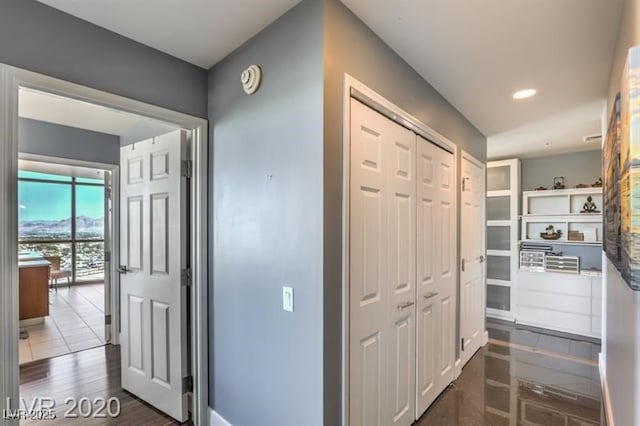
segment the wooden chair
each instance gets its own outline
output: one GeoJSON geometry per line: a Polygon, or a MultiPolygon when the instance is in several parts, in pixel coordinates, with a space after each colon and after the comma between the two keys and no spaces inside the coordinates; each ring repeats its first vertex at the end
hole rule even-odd
{"type": "Polygon", "coordinates": [[[72,273],[71,270],[61,269],[61,256],[44,256],[45,259],[50,262],[50,286],[55,288],[57,292],[58,284],[58,279],[66,278],[69,289],[70,287],[70,281],[72,273]]]}

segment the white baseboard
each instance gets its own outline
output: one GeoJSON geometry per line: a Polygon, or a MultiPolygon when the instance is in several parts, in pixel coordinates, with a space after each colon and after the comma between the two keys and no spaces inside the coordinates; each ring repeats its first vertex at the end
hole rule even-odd
{"type": "Polygon", "coordinates": [[[614,423],[613,412],[610,397],[608,382],[606,374],[606,370],[605,361],[602,352],[599,354],[599,358],[598,362],[602,389],[603,402],[607,424],[607,426],[615,426],[614,423]]]}
{"type": "Polygon", "coordinates": [[[228,421],[215,411],[213,409],[209,408],[210,415],[209,424],[211,426],[233,426],[228,421]]]}
{"type": "Polygon", "coordinates": [[[454,366],[454,376],[455,374],[454,380],[456,380],[460,375],[462,371],[462,367],[463,367],[461,358],[459,358],[455,361],[454,366]]]}

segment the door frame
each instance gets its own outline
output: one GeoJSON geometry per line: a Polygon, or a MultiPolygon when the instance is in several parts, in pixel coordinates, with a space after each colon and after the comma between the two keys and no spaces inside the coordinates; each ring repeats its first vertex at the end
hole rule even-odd
{"type": "MultiPolygon", "coordinates": [[[[350,133],[351,107],[351,98],[356,99],[389,119],[418,134],[439,147],[453,154],[454,158],[454,182],[458,181],[458,161],[459,151],[456,144],[376,92],[350,75],[345,72],[343,83],[343,124],[342,195],[342,373],[342,425],[349,426],[349,361],[350,317],[349,304],[350,284],[349,280],[350,272],[349,242],[350,228],[350,161],[351,142],[350,133]]],[[[457,182],[454,189],[454,210],[458,214],[458,204],[459,190],[457,182]]],[[[453,239],[454,244],[458,245],[458,224],[456,220],[453,239]]],[[[455,282],[459,284],[459,273],[456,267],[455,272],[455,282]]],[[[458,370],[459,358],[454,367],[458,370]]],[[[455,325],[459,328],[458,318],[455,325]]]]}
{"type": "MultiPolygon", "coordinates": [[[[192,131],[192,148],[191,211],[190,216],[191,226],[190,239],[192,274],[191,308],[191,358],[193,382],[192,412],[195,425],[208,425],[208,338],[207,254],[208,134],[208,120],[153,105],[0,63],[0,138],[6,142],[0,144],[0,204],[0,230],[0,283],[10,283],[0,286],[0,357],[5,361],[0,368],[0,405],[5,409],[5,402],[9,397],[15,409],[17,405],[19,394],[18,316],[17,231],[17,190],[18,156],[18,89],[24,87],[91,103],[111,109],[133,113],[172,124],[192,131]]],[[[116,239],[112,251],[113,258],[117,259],[119,247],[116,239]]],[[[116,271],[116,262],[112,262],[111,271],[114,281],[118,279],[116,271]]],[[[8,424],[18,424],[15,420],[8,424]]]]}
{"type": "MultiPolygon", "coordinates": [[[[461,162],[467,160],[482,170],[484,179],[482,181],[481,202],[482,224],[481,228],[482,232],[481,242],[482,246],[481,250],[486,260],[481,263],[482,267],[481,283],[482,291],[482,308],[483,312],[482,319],[482,326],[483,334],[481,347],[485,345],[488,341],[488,333],[486,329],[486,280],[487,264],[486,259],[487,255],[486,242],[486,164],[477,159],[465,150],[461,150],[461,162]]],[[[462,368],[469,361],[473,354],[467,359],[464,359],[462,350],[460,347],[460,359],[462,363],[462,368]]],[[[463,242],[463,237],[462,214],[460,217],[460,248],[463,242]]],[[[458,292],[461,299],[462,291],[462,280],[459,280],[459,288],[458,292]]],[[[461,322],[462,314],[460,311],[460,332],[462,335],[462,326],[461,322]]],[[[458,306],[462,307],[461,302],[458,306]]],[[[462,272],[460,269],[460,277],[462,272]]],[[[462,170],[462,162],[461,167],[462,170]]]]}
{"type": "Polygon", "coordinates": [[[119,308],[120,302],[117,296],[119,288],[116,284],[117,275],[112,275],[115,269],[114,260],[118,254],[119,246],[119,234],[115,231],[119,229],[119,215],[115,214],[119,209],[119,200],[112,197],[119,197],[119,165],[87,161],[44,155],[25,153],[18,152],[18,159],[46,163],[91,168],[107,171],[111,173],[111,198],[113,211],[111,220],[109,224],[109,236],[105,235],[105,245],[108,240],[111,254],[111,259],[108,263],[109,281],[108,286],[105,282],[105,299],[104,314],[111,316],[111,322],[108,326],[109,332],[108,338],[105,344],[110,344],[119,345],[119,335],[116,331],[120,329],[120,319],[118,315],[114,315],[114,312],[119,312],[119,308]],[[114,185],[118,185],[117,189],[114,185]]]}

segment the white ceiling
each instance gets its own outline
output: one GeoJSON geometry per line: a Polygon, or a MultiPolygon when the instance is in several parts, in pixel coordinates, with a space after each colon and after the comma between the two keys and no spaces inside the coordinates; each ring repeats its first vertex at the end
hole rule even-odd
{"type": "MultiPolygon", "coordinates": [[[[341,0],[352,10],[478,128],[488,139],[488,158],[542,155],[596,148],[582,143],[583,136],[600,133],[600,116],[605,100],[623,0],[446,0],[341,0]],[[534,87],[539,91],[534,98],[515,102],[510,96],[517,90],[534,87]]],[[[82,0],[39,0],[42,2],[202,67],[209,68],[300,1],[298,0],[181,0],[92,1],[82,0]]]]}
{"type": "Polygon", "coordinates": [[[116,110],[60,96],[50,94],[34,90],[21,88],[19,92],[19,116],[26,118],[77,128],[119,136],[123,145],[167,133],[176,129],[176,127],[156,120],[130,113],[116,110]]]}
{"type": "Polygon", "coordinates": [[[608,87],[610,70],[622,7],[622,0],[488,0],[480,1],[458,0],[342,0],[350,8],[476,126],[488,139],[488,155],[493,158],[520,155],[537,155],[584,148],[582,136],[601,132],[599,122],[608,87]],[[536,87],[538,96],[517,102],[510,97],[516,90],[536,87]]]}
{"type": "Polygon", "coordinates": [[[211,0],[137,0],[133,1],[113,0],[90,1],[84,0],[38,0],[41,2],[186,61],[207,69],[223,58],[271,23],[301,0],[235,0],[231,1],[211,0]]]}

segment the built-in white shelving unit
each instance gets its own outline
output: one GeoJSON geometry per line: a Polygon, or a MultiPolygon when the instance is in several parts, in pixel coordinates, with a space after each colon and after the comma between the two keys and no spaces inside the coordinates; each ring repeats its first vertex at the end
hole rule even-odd
{"type": "Polygon", "coordinates": [[[545,256],[544,263],[540,263],[540,251],[522,251],[520,255],[521,263],[517,276],[517,298],[515,306],[515,318],[517,323],[597,338],[601,335],[601,300],[602,286],[600,254],[603,236],[602,215],[602,188],[580,188],[560,190],[530,191],[522,194],[521,242],[537,243],[553,247],[554,252],[563,251],[563,256],[545,256]],[[562,232],[561,238],[554,240],[543,239],[540,234],[550,225],[562,232]],[[599,212],[585,213],[583,208],[589,195],[599,212]]]}
{"type": "Polygon", "coordinates": [[[522,196],[523,200],[521,237],[522,241],[551,243],[556,244],[564,244],[601,245],[603,233],[602,218],[602,188],[581,188],[575,189],[536,191],[524,192],[522,196]],[[554,229],[562,231],[562,237],[557,240],[544,240],[540,235],[549,225],[553,225],[554,229]],[[582,213],[583,207],[590,195],[598,209],[599,213],[582,213]],[[576,231],[583,234],[583,241],[569,240],[569,231],[576,231]]]}
{"type": "Polygon", "coordinates": [[[486,202],[487,230],[487,316],[500,319],[514,320],[515,296],[515,280],[519,264],[518,249],[520,194],[521,190],[520,181],[520,160],[515,159],[496,161],[487,163],[487,198],[486,202]]]}

